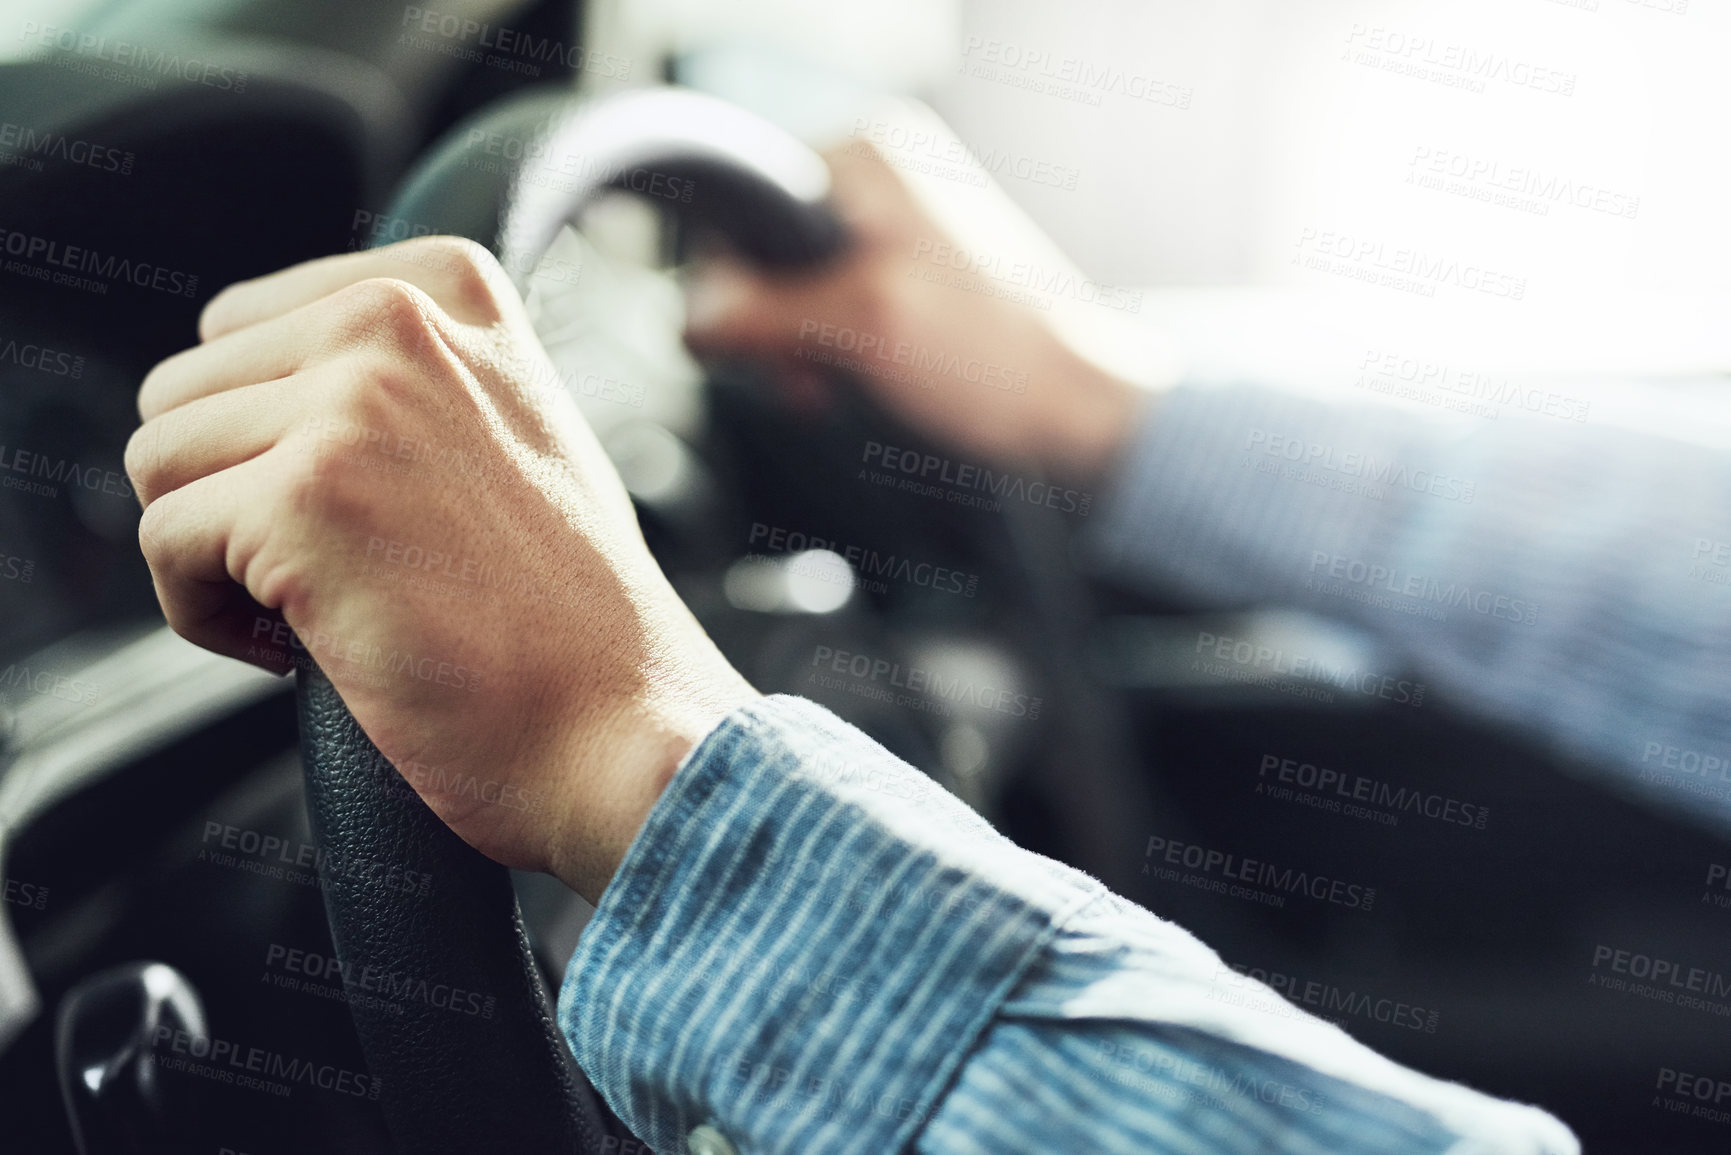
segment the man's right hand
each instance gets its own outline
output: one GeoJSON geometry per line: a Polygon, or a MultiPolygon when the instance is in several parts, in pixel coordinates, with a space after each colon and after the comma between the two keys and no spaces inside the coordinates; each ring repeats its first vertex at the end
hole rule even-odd
{"type": "Polygon", "coordinates": [[[125,462],[144,507],[139,538],[170,626],[194,643],[280,672],[316,660],[372,740],[446,824],[475,848],[506,865],[555,873],[592,902],[598,900],[682,757],[734,708],[758,697],[702,631],[649,555],[624,488],[542,350],[514,288],[491,255],[469,240],[433,237],[308,262],[224,289],[202,313],[199,344],[158,364],[140,387],[141,427],[128,445],[125,462]]]}
{"type": "Polygon", "coordinates": [[[1144,392],[1102,370],[1066,344],[1042,312],[1017,300],[954,256],[961,249],[926,210],[900,174],[870,145],[860,142],[828,154],[835,202],[855,241],[841,257],[819,271],[796,274],[766,274],[720,253],[702,261],[690,284],[686,339],[699,354],[752,355],[778,364],[795,401],[822,403],[821,380],[840,369],[862,380],[882,405],[916,428],[963,451],[1077,480],[1103,474],[1131,429],[1144,392]]]}

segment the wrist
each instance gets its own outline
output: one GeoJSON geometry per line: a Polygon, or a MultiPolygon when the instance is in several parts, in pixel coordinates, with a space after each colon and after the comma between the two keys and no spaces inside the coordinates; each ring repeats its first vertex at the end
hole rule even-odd
{"type": "Polygon", "coordinates": [[[1107,475],[1131,436],[1145,408],[1154,402],[1154,395],[1104,369],[1065,346],[1055,358],[1043,404],[1034,410],[1035,421],[1027,434],[1031,453],[1052,476],[1090,484],[1107,475]]]}
{"type": "Polygon", "coordinates": [[[649,816],[687,756],[735,709],[761,697],[703,638],[708,654],[692,669],[670,676],[647,675],[637,691],[609,704],[574,732],[559,765],[549,769],[555,783],[553,816],[546,826],[548,870],[593,904],[598,902],[649,816]]]}

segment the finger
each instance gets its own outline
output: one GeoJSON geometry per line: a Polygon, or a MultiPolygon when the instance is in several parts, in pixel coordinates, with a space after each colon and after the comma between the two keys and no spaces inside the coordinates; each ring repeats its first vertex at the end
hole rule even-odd
{"type": "Polygon", "coordinates": [[[306,413],[307,373],[297,377],[277,379],[196,398],[148,418],[130,438],[124,454],[125,468],[143,507],[195,481],[250,460],[274,446],[306,413]]]}
{"type": "Polygon", "coordinates": [[[686,339],[693,347],[718,350],[753,347],[762,343],[756,332],[761,292],[760,278],[734,260],[712,256],[695,268],[684,282],[685,313],[684,330],[686,339]]]}
{"type": "Polygon", "coordinates": [[[790,352],[799,348],[802,337],[816,335],[825,324],[846,323],[853,311],[841,308],[848,270],[774,275],[764,274],[734,259],[722,257],[706,261],[687,281],[686,341],[697,351],[766,354],[790,352]]]}
{"type": "Polygon", "coordinates": [[[139,537],[165,617],[176,633],[201,647],[283,674],[293,667],[293,653],[282,641],[281,614],[258,603],[241,583],[245,558],[233,547],[246,507],[258,501],[258,490],[267,482],[261,460],[255,459],[240,466],[201,478],[150,505],[140,523],[139,537]]]}
{"type": "Polygon", "coordinates": [[[287,313],[217,337],[170,356],[153,367],[140,386],[138,402],[139,415],[147,421],[184,404],[223,391],[287,377],[343,352],[355,318],[344,301],[326,297],[287,313]]]}
{"type": "Polygon", "coordinates": [[[458,236],[421,237],[378,249],[314,259],[268,275],[228,286],[208,303],[200,317],[199,334],[204,341],[283,315],[365,279],[388,278],[405,281],[427,292],[452,318],[472,324],[490,325],[501,319],[501,306],[519,299],[515,288],[491,254],[479,244],[458,236]]]}

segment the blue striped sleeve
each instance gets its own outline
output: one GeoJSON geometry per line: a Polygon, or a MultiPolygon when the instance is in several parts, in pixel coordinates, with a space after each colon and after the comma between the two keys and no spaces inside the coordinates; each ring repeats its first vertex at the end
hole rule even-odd
{"type": "Polygon", "coordinates": [[[1299,606],[1372,632],[1438,693],[1488,719],[1508,725],[1647,793],[1653,801],[1731,825],[1731,663],[1731,456],[1725,450],[1615,425],[1508,416],[1492,421],[1438,417],[1368,402],[1322,402],[1267,386],[1180,387],[1161,399],[1134,439],[1091,543],[1101,564],[1132,581],[1213,604],[1299,606]]]}
{"type": "Polygon", "coordinates": [[[663,1155],[682,1152],[694,1127],[713,1126],[745,1154],[1094,1150],[1570,1153],[1573,1140],[1549,1117],[1409,1073],[1292,1008],[1275,1015],[1249,998],[1209,998],[1220,960],[1186,933],[1107,893],[1096,881],[1010,844],[957,800],[823,709],[797,698],[773,697],[735,712],[692,752],[649,817],[583,935],[560,992],[559,1020],[581,1066],[631,1130],[663,1155]],[[1517,1139],[1460,1146],[1505,1129],[1517,1139]]]}

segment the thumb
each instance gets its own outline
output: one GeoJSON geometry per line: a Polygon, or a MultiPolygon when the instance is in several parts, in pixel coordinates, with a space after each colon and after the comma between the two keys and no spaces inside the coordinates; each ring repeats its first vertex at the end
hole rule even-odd
{"type": "Polygon", "coordinates": [[[731,257],[712,257],[697,264],[685,283],[686,308],[685,341],[699,355],[732,355],[755,359],[775,369],[771,376],[777,395],[796,411],[811,413],[826,409],[829,394],[820,371],[800,358],[801,334],[817,324],[814,310],[821,310],[831,294],[815,290],[809,279],[766,274],[731,257]]]}
{"type": "Polygon", "coordinates": [[[699,353],[733,353],[773,357],[797,348],[803,327],[836,313],[835,273],[827,271],[809,274],[767,274],[732,257],[716,257],[700,262],[686,281],[685,339],[699,353]]]}
{"type": "Polygon", "coordinates": [[[767,288],[761,275],[741,262],[728,258],[714,257],[700,263],[685,281],[685,337],[695,350],[723,352],[764,352],[774,339],[769,313],[767,288]]]}

